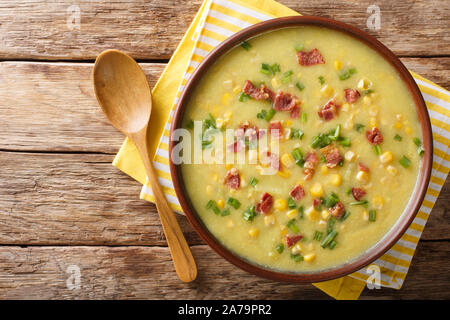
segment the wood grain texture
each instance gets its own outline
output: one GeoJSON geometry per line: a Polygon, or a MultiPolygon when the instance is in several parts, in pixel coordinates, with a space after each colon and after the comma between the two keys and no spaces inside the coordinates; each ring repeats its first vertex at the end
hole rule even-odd
{"type": "MultiPolygon", "coordinates": [[[[259,278],[240,270],[218,256],[206,245],[192,247],[199,269],[199,275],[196,281],[186,284],[179,281],[170,262],[169,248],[157,247],[31,247],[24,248],[4,246],[0,248],[0,299],[226,299],[330,299],[327,295],[309,284],[299,284],[279,283],[259,278]],[[80,268],[80,289],[68,290],[67,281],[70,275],[66,270],[71,264],[80,268]]],[[[364,290],[361,299],[430,299],[435,298],[446,299],[450,298],[448,289],[450,268],[448,262],[450,255],[449,247],[439,242],[426,242],[420,244],[411,270],[402,289],[398,290],[384,288],[380,290],[364,290]],[[423,270],[433,270],[431,273],[423,270]]]]}
{"type": "MultiPolygon", "coordinates": [[[[147,1],[139,0],[96,1],[84,0],[75,2],[71,0],[52,1],[38,0],[18,0],[16,1],[1,1],[0,6],[0,59],[63,59],[92,60],[102,51],[109,48],[116,48],[127,52],[139,59],[168,59],[191,22],[202,1],[159,0],[147,1]],[[74,3],[78,5],[80,12],[80,29],[72,29],[73,13],[70,8],[74,3]]],[[[448,35],[448,22],[450,15],[450,7],[448,2],[436,0],[408,0],[400,1],[380,0],[376,2],[381,11],[381,29],[377,31],[368,30],[366,23],[369,16],[366,9],[375,2],[370,0],[350,1],[316,0],[280,0],[281,3],[305,15],[314,15],[325,16],[345,22],[367,31],[376,37],[398,55],[407,56],[423,56],[450,55],[450,39],[448,35]]]]}
{"type": "MultiPolygon", "coordinates": [[[[93,89],[91,74],[93,65],[88,63],[54,63],[14,62],[0,62],[0,129],[0,149],[36,151],[89,152],[108,153],[112,154],[116,153],[123,140],[123,136],[110,125],[98,106],[93,89]]],[[[414,71],[446,88],[450,88],[450,81],[448,74],[450,67],[450,58],[403,58],[402,60],[408,68],[414,71]]],[[[151,86],[155,84],[165,65],[156,63],[141,63],[151,86]]]]}
{"type": "MultiPolygon", "coordinates": [[[[0,244],[21,245],[166,245],[164,237],[154,205],[138,199],[140,185],[111,166],[112,155],[82,154],[48,154],[0,152],[0,244]]],[[[450,183],[448,183],[441,194],[423,235],[424,240],[450,240],[450,227],[448,214],[450,207],[450,183]]],[[[177,216],[188,242],[192,245],[203,243],[184,216],[177,216]]]]}

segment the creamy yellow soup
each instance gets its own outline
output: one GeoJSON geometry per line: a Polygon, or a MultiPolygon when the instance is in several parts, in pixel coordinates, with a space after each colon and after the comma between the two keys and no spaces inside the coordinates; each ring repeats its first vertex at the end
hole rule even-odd
{"type": "MultiPolygon", "coordinates": [[[[351,37],[333,30],[317,27],[296,27],[272,31],[253,38],[234,48],[220,58],[202,78],[190,100],[182,125],[194,134],[192,124],[202,120],[197,139],[210,129],[223,132],[227,129],[237,129],[247,122],[259,129],[267,129],[274,123],[281,125],[282,133],[278,139],[269,139],[267,149],[254,151],[246,144],[244,150],[238,151],[232,148],[215,149],[215,143],[204,137],[201,152],[226,153],[243,154],[249,159],[260,158],[277,145],[280,166],[271,174],[266,174],[271,165],[266,163],[220,163],[182,164],[183,180],[193,205],[207,228],[225,247],[251,262],[272,269],[295,272],[313,271],[334,267],[353,260],[372,247],[391,229],[406,207],[416,183],[423,153],[420,127],[412,96],[394,69],[372,49],[351,37]],[[257,99],[243,92],[248,79],[260,94],[263,87],[275,95],[289,93],[299,111],[275,111],[275,98],[257,99]],[[330,120],[324,108],[331,100],[335,106],[330,120]],[[291,192],[296,187],[301,190],[299,200],[294,199],[291,192]],[[237,174],[240,178],[238,187],[229,179],[237,174]],[[353,98],[346,98],[345,89],[353,89],[353,98]],[[265,192],[270,195],[271,201],[262,205],[265,192]],[[306,160],[311,152],[317,156],[317,161],[306,160]],[[375,127],[379,134],[377,139],[372,134],[375,127]],[[338,158],[329,155],[327,145],[338,158]],[[308,64],[302,66],[299,56],[308,64]]],[[[268,132],[261,138],[273,138],[272,132],[268,132]]]]}

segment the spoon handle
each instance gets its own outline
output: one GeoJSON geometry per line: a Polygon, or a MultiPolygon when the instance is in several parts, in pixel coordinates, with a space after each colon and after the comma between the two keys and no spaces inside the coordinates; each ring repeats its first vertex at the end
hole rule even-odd
{"type": "Polygon", "coordinates": [[[152,190],[157,208],[163,228],[167,243],[170,250],[175,269],[180,279],[184,282],[190,282],[196,279],[197,273],[197,269],[196,264],[189,247],[179,225],[174,213],[167,200],[159,182],[150,158],[149,152],[146,141],[146,135],[144,134],[142,139],[132,139],[135,143],[141,155],[152,190]]]}

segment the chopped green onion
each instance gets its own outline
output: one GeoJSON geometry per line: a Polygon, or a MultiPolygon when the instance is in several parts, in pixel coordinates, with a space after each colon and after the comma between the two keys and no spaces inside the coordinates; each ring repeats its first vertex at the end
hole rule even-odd
{"type": "Polygon", "coordinates": [[[206,149],[210,148],[213,141],[211,140],[202,140],[202,148],[203,150],[206,149]]]}
{"type": "Polygon", "coordinates": [[[376,210],[369,210],[369,221],[373,222],[376,221],[376,210]]]}
{"type": "Polygon", "coordinates": [[[299,214],[299,218],[302,219],[304,218],[304,207],[302,206],[301,205],[298,209],[299,214]]]}
{"type": "Polygon", "coordinates": [[[273,117],[275,115],[276,111],[275,109],[271,108],[267,113],[264,118],[266,121],[270,121],[273,117]]]}
{"type": "Polygon", "coordinates": [[[307,121],[307,114],[303,112],[301,115],[301,121],[304,123],[308,122],[307,121]]]}
{"type": "Polygon", "coordinates": [[[300,43],[296,45],[295,49],[298,53],[298,51],[302,51],[304,48],[304,44],[302,43],[300,43]]]}
{"type": "Polygon", "coordinates": [[[366,95],[370,94],[374,92],[374,90],[370,89],[363,91],[363,94],[366,95]]]}
{"type": "Polygon", "coordinates": [[[215,201],[213,200],[209,200],[206,205],[206,209],[212,209],[215,214],[219,214],[220,212],[220,210],[217,205],[215,201]]]}
{"type": "Polygon", "coordinates": [[[296,208],[296,204],[295,200],[291,197],[289,197],[287,201],[288,207],[290,209],[294,209],[296,208]]]}
{"type": "Polygon", "coordinates": [[[331,143],[331,139],[328,136],[321,133],[317,136],[313,138],[313,140],[311,144],[311,147],[316,148],[321,148],[325,147],[331,143]]]}
{"type": "Polygon", "coordinates": [[[317,231],[315,231],[313,238],[315,240],[319,241],[321,240],[323,236],[323,232],[317,231]]]}
{"type": "Polygon", "coordinates": [[[243,212],[243,219],[247,221],[253,221],[257,214],[255,210],[255,208],[253,205],[251,206],[243,212]]]}
{"type": "Polygon", "coordinates": [[[295,148],[291,153],[294,159],[296,164],[301,167],[303,167],[304,161],[303,155],[300,149],[301,148],[295,148]]]}
{"type": "Polygon", "coordinates": [[[399,161],[399,162],[404,168],[408,168],[410,166],[411,162],[406,156],[403,156],[399,161]]]}
{"type": "Polygon", "coordinates": [[[249,51],[252,46],[246,41],[244,41],[241,43],[241,47],[245,49],[247,51],[249,51]]]}
{"type": "Polygon", "coordinates": [[[381,147],[378,145],[377,145],[373,147],[373,149],[376,155],[381,155],[381,147]]]}
{"type": "Polygon", "coordinates": [[[266,74],[266,75],[270,75],[271,72],[270,65],[265,63],[262,63],[261,67],[260,72],[266,74]]]}
{"type": "Polygon", "coordinates": [[[350,214],[350,212],[349,211],[345,211],[344,215],[338,220],[343,221],[347,219],[350,214]]]}
{"type": "Polygon", "coordinates": [[[339,144],[345,147],[349,147],[351,146],[351,142],[350,138],[346,137],[340,137],[340,139],[338,139],[338,144],[339,144]]]}
{"type": "Polygon", "coordinates": [[[290,70],[284,73],[282,78],[281,81],[282,83],[286,83],[291,81],[291,75],[294,73],[292,72],[294,71],[290,70]]]}
{"type": "Polygon", "coordinates": [[[327,247],[330,243],[330,242],[334,240],[334,239],[338,234],[338,232],[334,230],[327,235],[323,241],[322,240],[321,247],[323,248],[327,247]]]}
{"type": "Polygon", "coordinates": [[[300,92],[301,91],[306,87],[304,85],[299,82],[296,82],[296,86],[300,92]]]}
{"type": "Polygon", "coordinates": [[[321,85],[323,85],[325,82],[325,80],[323,76],[319,76],[318,78],[321,85]]]}
{"type": "Polygon", "coordinates": [[[252,187],[255,187],[259,181],[254,177],[252,177],[249,183],[252,187]]]}
{"type": "Polygon", "coordinates": [[[328,248],[331,250],[332,250],[336,247],[337,243],[336,241],[332,240],[329,244],[328,248]]]}
{"type": "Polygon", "coordinates": [[[275,249],[280,255],[284,250],[284,246],[281,242],[280,244],[278,244],[275,248],[275,249]]]}
{"type": "Polygon", "coordinates": [[[394,140],[398,141],[402,141],[402,137],[400,135],[396,134],[394,137],[394,140]]]}
{"type": "Polygon", "coordinates": [[[227,204],[231,206],[236,209],[238,209],[241,205],[241,204],[237,199],[230,197],[227,200],[227,204]]]}
{"type": "Polygon", "coordinates": [[[417,137],[413,138],[413,140],[414,144],[418,147],[420,147],[422,144],[421,140],[418,138],[417,137]]]}
{"type": "Polygon", "coordinates": [[[345,70],[341,70],[338,75],[338,76],[340,80],[346,80],[350,78],[351,76],[357,72],[355,68],[350,68],[352,69],[345,70]]]}
{"type": "Polygon", "coordinates": [[[329,221],[328,219],[327,230],[327,234],[331,233],[333,230],[334,224],[335,226],[336,218],[332,217],[330,217],[329,221]]]}
{"type": "Polygon", "coordinates": [[[267,114],[267,111],[263,109],[264,110],[262,110],[257,114],[257,118],[260,119],[264,120],[267,114]]]}
{"type": "Polygon", "coordinates": [[[366,125],[360,124],[355,124],[355,130],[359,132],[360,133],[362,132],[365,126],[366,125]]]}
{"type": "Polygon", "coordinates": [[[345,192],[347,195],[353,194],[352,193],[352,188],[347,188],[345,192]]]}
{"type": "Polygon", "coordinates": [[[304,132],[303,131],[299,129],[291,128],[291,134],[290,139],[299,139],[301,140],[304,135],[304,132]]]}
{"type": "Polygon", "coordinates": [[[278,72],[280,72],[280,65],[276,63],[275,63],[271,65],[270,68],[272,72],[274,75],[278,72]]]}
{"type": "Polygon", "coordinates": [[[327,208],[330,208],[334,206],[339,202],[339,198],[337,194],[333,192],[326,198],[324,203],[327,208]]]}
{"type": "Polygon", "coordinates": [[[240,102],[244,102],[251,98],[249,95],[243,92],[242,91],[239,95],[238,101],[239,100],[240,102]]]}
{"type": "Polygon", "coordinates": [[[364,206],[368,204],[368,201],[366,200],[362,200],[360,201],[352,202],[348,203],[353,206],[356,205],[362,205],[364,206]]]}
{"type": "Polygon", "coordinates": [[[304,260],[303,256],[300,254],[293,254],[291,253],[290,257],[296,262],[300,262],[304,260]]]}
{"type": "Polygon", "coordinates": [[[296,223],[296,219],[292,219],[288,221],[286,225],[293,233],[299,233],[300,230],[299,229],[296,223]]]}
{"type": "Polygon", "coordinates": [[[423,147],[421,145],[417,150],[417,152],[419,156],[423,156],[424,155],[424,151],[425,151],[423,147]]]}
{"type": "Polygon", "coordinates": [[[334,137],[337,138],[340,136],[341,130],[341,126],[342,125],[338,124],[334,132],[334,137]]]}
{"type": "Polygon", "coordinates": [[[221,216],[225,216],[230,215],[230,210],[231,209],[227,208],[225,209],[221,212],[221,216]]]}

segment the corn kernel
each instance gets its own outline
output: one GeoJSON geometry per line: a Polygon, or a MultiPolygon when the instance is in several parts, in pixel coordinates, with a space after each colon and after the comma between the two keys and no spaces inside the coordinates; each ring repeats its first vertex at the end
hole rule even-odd
{"type": "Polygon", "coordinates": [[[216,119],[219,116],[222,108],[219,106],[214,106],[211,111],[211,113],[216,119]]]}
{"type": "Polygon", "coordinates": [[[274,207],[276,210],[281,211],[285,210],[287,207],[287,201],[284,199],[276,199],[274,203],[274,207]]]}
{"type": "Polygon", "coordinates": [[[398,121],[396,123],[395,121],[394,127],[397,129],[401,129],[402,127],[402,123],[398,121]]]}
{"type": "Polygon", "coordinates": [[[224,120],[221,118],[217,118],[216,121],[216,127],[220,129],[221,128],[222,128],[224,124],[224,120]]]}
{"type": "Polygon", "coordinates": [[[341,185],[342,181],[342,178],[340,174],[335,174],[331,175],[330,179],[330,183],[335,186],[337,186],[341,185]]]}
{"type": "Polygon", "coordinates": [[[409,135],[413,134],[412,133],[412,131],[411,127],[407,126],[404,128],[405,133],[409,135]]]}
{"type": "Polygon", "coordinates": [[[326,97],[330,97],[333,93],[333,88],[327,84],[323,86],[320,91],[323,96],[326,97]]]}
{"type": "Polygon", "coordinates": [[[356,174],[356,179],[361,182],[363,183],[367,183],[369,181],[370,177],[369,173],[368,173],[364,171],[358,171],[357,176],[356,174]]]}
{"type": "Polygon", "coordinates": [[[281,177],[286,179],[287,178],[290,176],[290,171],[283,169],[284,170],[279,170],[277,171],[277,175],[281,177]]]}
{"type": "Polygon", "coordinates": [[[244,176],[241,176],[240,185],[241,187],[245,187],[247,186],[247,182],[244,176]]]}
{"type": "Polygon", "coordinates": [[[233,168],[233,164],[228,163],[226,164],[225,165],[225,169],[228,170],[232,169],[233,168]]]}
{"type": "Polygon", "coordinates": [[[281,230],[280,232],[282,236],[284,236],[288,234],[289,233],[289,229],[284,225],[281,225],[281,230]]]}
{"type": "Polygon", "coordinates": [[[290,120],[286,120],[285,123],[286,126],[292,126],[292,121],[290,120]]]}
{"type": "Polygon", "coordinates": [[[328,174],[329,170],[329,169],[325,164],[321,166],[321,170],[320,168],[322,174],[324,175],[328,174]]]}
{"type": "Polygon", "coordinates": [[[295,244],[292,248],[291,251],[292,254],[299,254],[302,250],[303,249],[300,243],[295,244]]]}
{"type": "Polygon", "coordinates": [[[362,79],[358,82],[357,87],[362,90],[368,90],[366,89],[370,88],[371,84],[372,84],[370,80],[364,78],[362,79]]]}
{"type": "Polygon", "coordinates": [[[369,219],[369,212],[366,210],[364,210],[363,213],[363,220],[368,221],[369,219]]]}
{"type": "Polygon", "coordinates": [[[389,151],[387,151],[385,152],[379,156],[380,162],[386,164],[384,163],[388,163],[392,162],[393,158],[393,156],[391,152],[389,151]]]}
{"type": "Polygon", "coordinates": [[[223,209],[225,205],[225,201],[223,199],[219,199],[218,201],[217,199],[217,206],[221,209],[223,209]]]}
{"type": "Polygon", "coordinates": [[[285,153],[281,158],[281,163],[288,168],[294,165],[295,161],[292,155],[288,153],[285,153]]]}
{"type": "Polygon", "coordinates": [[[337,60],[334,62],[334,66],[336,70],[341,70],[342,66],[342,65],[341,61],[337,60]]]}
{"type": "Polygon", "coordinates": [[[321,184],[319,183],[315,183],[310,189],[310,194],[314,197],[321,197],[323,194],[323,188],[321,184]]]}
{"type": "Polygon", "coordinates": [[[290,218],[292,219],[296,217],[297,217],[298,213],[299,212],[295,209],[291,210],[289,210],[286,215],[290,218]]]}
{"type": "Polygon", "coordinates": [[[350,110],[350,105],[348,103],[344,103],[341,108],[342,111],[346,112],[350,110]]]}
{"type": "Polygon", "coordinates": [[[350,150],[346,152],[344,156],[347,161],[352,161],[356,158],[356,154],[352,151],[350,151],[350,150]]]}
{"type": "Polygon", "coordinates": [[[252,238],[256,238],[259,234],[259,229],[255,227],[251,227],[248,232],[249,234],[252,238]]]}
{"type": "Polygon", "coordinates": [[[274,88],[280,87],[279,86],[280,84],[277,78],[275,77],[271,79],[271,83],[274,88]]]}
{"type": "Polygon", "coordinates": [[[233,113],[232,111],[228,111],[224,113],[224,119],[226,120],[230,120],[233,114],[233,113]]]}
{"type": "Polygon", "coordinates": [[[384,204],[384,200],[383,198],[379,196],[375,196],[372,200],[372,204],[376,209],[380,209],[382,208],[384,204]]]}
{"type": "Polygon", "coordinates": [[[328,220],[330,216],[330,212],[327,210],[323,210],[322,209],[321,214],[322,219],[327,220],[328,220]]]}
{"type": "Polygon", "coordinates": [[[232,98],[231,94],[230,93],[227,93],[223,94],[223,95],[221,99],[221,103],[226,106],[230,104],[229,103],[232,98]]]}
{"type": "Polygon", "coordinates": [[[318,211],[313,207],[315,206],[311,206],[305,210],[305,214],[309,220],[316,221],[318,220],[320,215],[318,211]]]}
{"type": "Polygon", "coordinates": [[[264,222],[266,226],[270,226],[275,224],[276,220],[274,215],[265,215],[264,218],[264,222]]]}
{"type": "Polygon", "coordinates": [[[313,253],[309,253],[311,254],[306,254],[304,257],[304,261],[309,262],[311,262],[315,260],[316,255],[313,253]]]}
{"type": "Polygon", "coordinates": [[[371,117],[369,120],[369,125],[372,129],[373,128],[378,126],[378,123],[375,117],[371,117]]]}
{"type": "Polygon", "coordinates": [[[248,153],[249,160],[249,164],[256,164],[258,161],[258,154],[257,150],[251,149],[253,150],[249,150],[248,153]]]}
{"type": "Polygon", "coordinates": [[[233,88],[233,93],[236,95],[240,93],[241,91],[241,87],[237,86],[233,88]]]}
{"type": "Polygon", "coordinates": [[[388,165],[386,170],[393,176],[396,176],[398,173],[398,171],[394,166],[388,165]]]}
{"type": "Polygon", "coordinates": [[[372,100],[369,96],[368,97],[367,95],[363,97],[363,104],[367,106],[371,104],[372,100]]]}
{"type": "Polygon", "coordinates": [[[396,119],[400,121],[402,121],[404,118],[402,114],[396,114],[396,119]]]}

